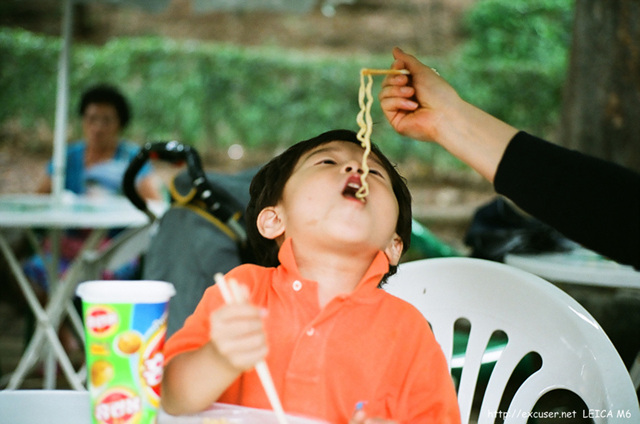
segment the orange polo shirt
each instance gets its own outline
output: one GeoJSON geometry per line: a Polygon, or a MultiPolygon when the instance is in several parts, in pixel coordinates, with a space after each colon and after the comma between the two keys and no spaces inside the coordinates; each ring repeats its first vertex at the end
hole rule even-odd
{"type": "MultiPolygon", "coordinates": [[[[318,304],[316,282],[302,278],[299,274],[292,250],[292,241],[287,239],[278,253],[281,265],[276,268],[242,265],[230,271],[226,276],[246,285],[250,291],[250,302],[268,310],[265,320],[269,351],[266,361],[286,412],[323,419],[333,423],[347,423],[357,402],[366,402],[365,408],[370,416],[378,416],[404,423],[460,423],[460,417],[456,395],[444,356],[425,319],[412,305],[376,287],[388,268],[388,260],[382,251],[378,254],[360,283],[352,293],[336,297],[321,309],[318,304]]],[[[224,303],[218,287],[213,285],[207,290],[192,316],[186,320],[184,326],[169,339],[164,348],[166,362],[180,353],[198,348],[209,341],[209,314],[224,303]]],[[[270,405],[255,370],[243,373],[219,398],[218,402],[268,409],[270,405]]]]}

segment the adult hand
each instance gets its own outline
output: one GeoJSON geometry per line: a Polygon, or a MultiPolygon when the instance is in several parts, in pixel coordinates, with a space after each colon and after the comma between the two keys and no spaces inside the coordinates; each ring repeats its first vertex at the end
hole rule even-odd
{"type": "Polygon", "coordinates": [[[506,147],[518,130],[469,103],[465,102],[450,85],[433,70],[399,48],[393,50],[394,61],[392,69],[409,69],[410,75],[390,75],[384,79],[379,97],[382,109],[387,119],[398,133],[420,141],[435,141],[478,172],[489,181],[493,181],[497,167],[506,147]]]}
{"type": "Polygon", "coordinates": [[[379,98],[382,110],[388,120],[396,131],[403,135],[422,141],[439,141],[439,125],[446,125],[445,115],[459,104],[461,100],[455,90],[433,69],[423,64],[413,56],[405,53],[399,48],[395,47],[393,51],[394,61],[391,69],[407,69],[411,75],[389,75],[383,80],[379,98]]]}

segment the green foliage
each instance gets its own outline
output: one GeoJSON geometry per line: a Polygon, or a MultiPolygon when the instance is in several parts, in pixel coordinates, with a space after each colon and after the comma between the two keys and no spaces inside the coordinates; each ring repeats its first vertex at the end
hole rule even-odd
{"type": "Polygon", "coordinates": [[[561,66],[565,61],[570,35],[572,20],[573,0],[540,0],[536,1],[526,0],[483,0],[466,15],[464,21],[470,40],[465,47],[465,53],[469,58],[473,57],[487,61],[496,59],[529,62],[543,62],[561,66]]]}
{"type": "Polygon", "coordinates": [[[459,52],[452,57],[451,65],[454,70],[450,81],[467,100],[518,127],[542,134],[555,124],[559,115],[562,97],[562,88],[566,75],[573,14],[573,0],[482,0],[465,17],[465,27],[468,33],[468,41],[459,52]]]}
{"type": "MultiPolygon", "coordinates": [[[[70,117],[73,136],[80,136],[77,103],[81,92],[94,83],[109,82],[119,86],[131,101],[134,116],[126,135],[136,141],[176,139],[195,146],[202,152],[217,151],[238,142],[250,151],[270,154],[294,142],[333,128],[356,128],[357,96],[360,67],[388,67],[390,55],[341,57],[309,55],[273,48],[254,49],[193,41],[179,41],[156,38],[119,38],[100,46],[73,45],[70,67],[70,117]]],[[[438,69],[467,100],[519,127],[540,133],[555,125],[558,113],[568,51],[572,8],[570,0],[481,0],[464,18],[469,42],[445,59],[420,58],[438,69]]],[[[53,128],[57,80],[57,66],[61,43],[57,38],[44,37],[18,30],[0,29],[0,129],[11,123],[29,131],[45,122],[53,128]]],[[[397,135],[389,126],[376,103],[372,111],[375,124],[374,139],[393,160],[415,159],[439,167],[461,167],[460,163],[436,145],[415,142],[397,135]]],[[[380,77],[375,80],[374,92],[379,89],[380,77]]]]}
{"type": "Polygon", "coordinates": [[[22,31],[12,31],[0,30],[0,123],[4,124],[12,118],[19,120],[20,125],[26,128],[32,128],[44,117],[49,117],[53,120],[55,105],[57,62],[60,43],[22,31]]]}
{"type": "MultiPolygon", "coordinates": [[[[333,128],[357,128],[355,117],[358,111],[357,96],[360,68],[366,66],[388,67],[388,57],[378,58],[363,57],[337,61],[330,57],[312,57],[276,49],[251,49],[190,41],[183,42],[154,38],[113,39],[102,47],[75,45],[72,50],[70,84],[70,118],[75,136],[79,135],[78,103],[80,93],[90,85],[100,82],[109,82],[121,88],[131,102],[134,116],[126,135],[137,141],[177,139],[202,150],[224,148],[234,143],[241,143],[245,148],[270,152],[333,128]]],[[[22,31],[0,29],[0,53],[4,59],[0,69],[2,79],[0,125],[16,119],[27,132],[37,120],[44,120],[53,126],[56,92],[57,63],[61,45],[55,38],[41,37],[22,31]]],[[[406,145],[414,143],[397,135],[385,121],[378,107],[372,111],[377,124],[375,140],[384,140],[384,149],[397,158],[407,151],[406,145]]]]}

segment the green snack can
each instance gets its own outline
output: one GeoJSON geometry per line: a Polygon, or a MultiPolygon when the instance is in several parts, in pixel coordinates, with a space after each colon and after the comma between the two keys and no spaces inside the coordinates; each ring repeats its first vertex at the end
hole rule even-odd
{"type": "Polygon", "coordinates": [[[85,346],[88,388],[90,393],[93,424],[142,424],[155,423],[160,400],[160,388],[164,361],[163,350],[167,325],[168,301],[176,293],[172,283],[160,281],[105,281],[86,281],[78,286],[76,293],[82,299],[85,336],[85,346]]]}

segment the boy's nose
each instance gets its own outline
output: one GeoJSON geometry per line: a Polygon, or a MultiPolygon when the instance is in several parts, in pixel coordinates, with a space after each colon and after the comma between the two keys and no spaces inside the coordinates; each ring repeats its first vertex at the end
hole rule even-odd
{"type": "Polygon", "coordinates": [[[361,168],[361,164],[356,161],[350,161],[346,163],[345,164],[343,169],[345,173],[357,172],[355,173],[361,174],[364,172],[361,168]]]}

